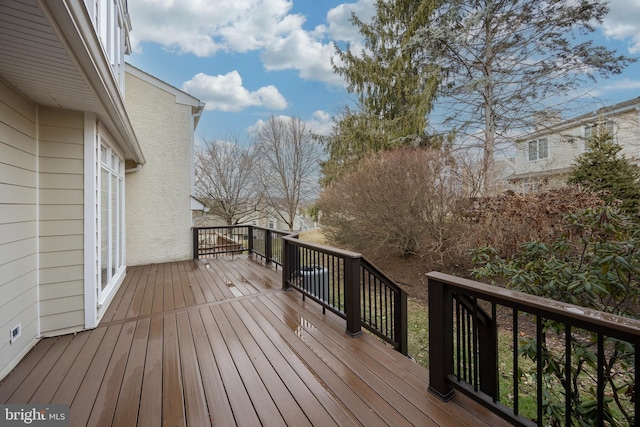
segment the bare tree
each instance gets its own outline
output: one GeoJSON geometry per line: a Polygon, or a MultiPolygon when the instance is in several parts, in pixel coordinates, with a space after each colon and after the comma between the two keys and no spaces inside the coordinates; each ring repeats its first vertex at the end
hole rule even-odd
{"type": "Polygon", "coordinates": [[[320,148],[303,121],[294,117],[278,117],[272,116],[262,125],[255,138],[255,146],[260,165],[257,169],[267,207],[288,225],[289,230],[293,230],[293,226],[299,205],[316,194],[318,186],[318,175],[321,152],[320,148]]]}
{"type": "Polygon", "coordinates": [[[195,168],[195,185],[197,194],[210,208],[210,212],[221,217],[229,225],[238,224],[247,220],[256,210],[261,201],[261,197],[258,184],[255,177],[256,168],[254,151],[250,148],[246,148],[240,145],[237,138],[233,137],[229,140],[218,140],[209,142],[202,148],[196,151],[195,168]]]}
{"type": "Polygon", "coordinates": [[[476,141],[483,154],[484,191],[490,193],[494,182],[494,153],[500,143],[508,144],[513,133],[528,129],[534,112],[552,107],[558,109],[563,108],[563,98],[573,90],[620,72],[635,59],[626,57],[597,44],[589,36],[609,11],[605,0],[555,0],[541,1],[519,0],[453,0],[442,3],[430,23],[417,30],[408,46],[412,49],[419,48],[424,49],[424,56],[421,60],[427,73],[435,73],[444,80],[440,86],[438,106],[444,114],[444,124],[469,142],[476,141]]]}

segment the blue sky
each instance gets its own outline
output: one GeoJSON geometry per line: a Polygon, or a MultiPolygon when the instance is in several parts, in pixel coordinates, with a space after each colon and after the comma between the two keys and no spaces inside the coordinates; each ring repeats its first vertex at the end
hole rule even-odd
{"type": "MultiPolygon", "coordinates": [[[[196,131],[196,139],[207,141],[236,135],[243,139],[250,130],[272,115],[297,116],[306,122],[315,133],[325,134],[331,131],[331,118],[353,97],[345,91],[341,79],[331,71],[330,60],[333,51],[332,42],[349,43],[356,47],[360,42],[359,36],[348,20],[352,10],[362,17],[372,16],[374,0],[359,0],[349,3],[333,0],[128,0],[133,30],[131,37],[134,52],[126,60],[133,65],[198,98],[207,105],[196,131]]],[[[598,42],[623,54],[640,58],[640,0],[610,0],[610,15],[594,37],[598,42]]],[[[640,64],[636,63],[627,68],[623,74],[600,82],[594,88],[584,88],[593,103],[606,105],[640,96],[640,64]]]]}

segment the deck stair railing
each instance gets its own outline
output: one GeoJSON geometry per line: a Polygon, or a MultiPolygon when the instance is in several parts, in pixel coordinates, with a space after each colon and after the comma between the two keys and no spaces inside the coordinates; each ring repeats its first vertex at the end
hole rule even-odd
{"type": "Polygon", "coordinates": [[[597,311],[448,275],[434,272],[428,274],[429,312],[429,350],[430,391],[444,401],[453,397],[455,390],[468,395],[517,426],[575,425],[640,425],[640,400],[635,388],[640,374],[636,368],[638,346],[640,342],[640,321],[597,311]],[[577,412],[582,419],[576,419],[577,412]]]}
{"type": "Polygon", "coordinates": [[[323,306],[323,312],[329,310],[346,320],[346,332],[353,336],[359,336],[364,328],[386,341],[403,354],[407,355],[407,296],[405,291],[364,258],[361,254],[301,241],[294,234],[249,225],[239,226],[200,227],[193,229],[193,247],[194,259],[239,253],[246,253],[262,258],[266,264],[274,264],[283,268],[283,289],[294,289],[302,293],[304,298],[310,298],[323,306]]]}

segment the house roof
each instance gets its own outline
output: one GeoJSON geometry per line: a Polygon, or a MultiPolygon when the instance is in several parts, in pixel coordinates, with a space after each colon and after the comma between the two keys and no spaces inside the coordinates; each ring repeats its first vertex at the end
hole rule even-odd
{"type": "Polygon", "coordinates": [[[34,0],[3,0],[0,5],[0,77],[35,103],[43,106],[95,113],[100,121],[119,143],[125,154],[125,158],[144,164],[144,158],[131,123],[127,115],[124,102],[117,79],[103,50],[84,2],[75,0],[42,1],[34,0]]]}
{"type": "Polygon", "coordinates": [[[640,96],[632,99],[618,103],[613,105],[600,108],[589,113],[584,114],[568,119],[546,124],[544,128],[520,136],[515,139],[516,142],[520,142],[551,134],[555,134],[574,127],[585,124],[594,122],[599,117],[605,117],[620,114],[620,113],[636,109],[640,109],[640,96]]]}

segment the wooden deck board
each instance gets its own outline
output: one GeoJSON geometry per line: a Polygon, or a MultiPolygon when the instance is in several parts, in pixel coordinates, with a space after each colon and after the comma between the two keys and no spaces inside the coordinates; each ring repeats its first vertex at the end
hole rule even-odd
{"type": "Polygon", "coordinates": [[[145,360],[147,352],[147,344],[149,340],[150,324],[150,319],[142,319],[137,323],[129,356],[127,361],[122,384],[115,408],[113,421],[113,425],[120,426],[134,426],[136,425],[142,388],[145,360]]]}
{"type": "Polygon", "coordinates": [[[233,411],[229,404],[226,390],[215,358],[211,349],[201,314],[199,310],[190,310],[189,314],[196,351],[201,374],[204,379],[203,384],[205,395],[207,402],[210,420],[213,425],[227,426],[235,424],[233,411]]]}
{"type": "Polygon", "coordinates": [[[290,370],[279,375],[273,365],[279,366],[282,362],[280,357],[273,357],[269,360],[255,340],[262,338],[262,331],[258,329],[249,330],[240,318],[235,309],[245,310],[242,306],[233,308],[229,303],[220,306],[231,327],[236,334],[247,355],[248,360],[252,363],[256,373],[264,385],[274,403],[277,408],[287,408],[286,411],[279,409],[286,425],[308,426],[312,425],[303,411],[297,403],[296,397],[286,385],[297,380],[294,376],[289,376],[290,370]]]}
{"type": "Polygon", "coordinates": [[[71,404],[71,426],[227,426],[294,425],[335,426],[356,425],[486,426],[507,424],[462,396],[446,404],[429,395],[427,371],[368,334],[353,339],[346,334],[344,321],[329,311],[325,316],[317,304],[309,300],[303,301],[299,293],[280,290],[282,272],[242,255],[203,260],[188,261],[128,268],[125,280],[97,328],[73,335],[43,339],[0,384],[0,403],[71,404]]]}
{"type": "Polygon", "coordinates": [[[33,369],[7,401],[7,403],[16,403],[29,402],[36,391],[42,382],[42,378],[45,378],[62,355],[70,343],[73,337],[72,334],[58,338],[56,344],[50,348],[46,355],[33,369]]]}
{"type": "Polygon", "coordinates": [[[139,426],[158,426],[162,425],[162,387],[163,381],[162,358],[164,342],[163,317],[157,316],[150,319],[150,324],[143,375],[143,380],[139,404],[139,409],[137,419],[139,426]]]}
{"type": "Polygon", "coordinates": [[[202,307],[200,311],[208,338],[215,358],[218,364],[219,371],[226,390],[226,396],[235,418],[237,425],[255,426],[259,426],[260,422],[251,400],[234,362],[233,357],[224,343],[223,337],[209,307],[202,307]]]}

